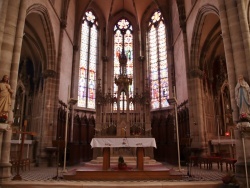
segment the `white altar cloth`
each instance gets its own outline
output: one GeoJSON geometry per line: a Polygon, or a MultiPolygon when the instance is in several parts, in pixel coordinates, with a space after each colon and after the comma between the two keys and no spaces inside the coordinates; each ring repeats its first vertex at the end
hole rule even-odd
{"type": "Polygon", "coordinates": [[[219,145],[217,144],[226,145],[235,144],[235,139],[213,139],[215,140],[211,140],[211,144],[214,145],[219,145]]]}
{"type": "Polygon", "coordinates": [[[156,143],[154,138],[93,138],[90,144],[92,148],[99,147],[136,147],[152,147],[156,148],[156,143]]]}

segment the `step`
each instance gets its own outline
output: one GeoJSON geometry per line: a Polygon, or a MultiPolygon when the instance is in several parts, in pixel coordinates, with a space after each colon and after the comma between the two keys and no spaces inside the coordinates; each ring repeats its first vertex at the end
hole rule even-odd
{"type": "MultiPolygon", "coordinates": [[[[130,165],[136,164],[137,160],[136,157],[128,156],[124,156],[126,157],[122,157],[124,158],[124,162],[128,164],[128,165],[132,164],[130,165]]],[[[156,164],[161,164],[161,163],[156,161],[155,159],[151,159],[150,157],[144,157],[144,164],[150,164],[148,165],[153,164],[151,165],[156,164]]],[[[103,157],[97,157],[97,158],[90,161],[89,164],[102,164],[103,160],[103,157]]],[[[118,160],[119,157],[117,156],[114,156],[110,157],[110,163],[113,164],[117,164],[118,160]]]]}

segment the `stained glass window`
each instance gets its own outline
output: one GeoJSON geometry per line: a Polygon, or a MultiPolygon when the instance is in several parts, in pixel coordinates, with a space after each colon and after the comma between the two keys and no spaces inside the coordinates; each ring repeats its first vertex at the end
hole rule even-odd
{"type": "Polygon", "coordinates": [[[151,17],[148,27],[149,27],[148,34],[148,42],[149,54],[148,54],[150,78],[151,94],[151,105],[152,109],[156,109],[165,107],[169,106],[168,101],[167,103],[167,98],[169,98],[169,91],[168,74],[167,57],[166,34],[166,30],[163,17],[162,16],[160,11],[156,11],[151,17]]]}
{"type": "MultiPolygon", "coordinates": [[[[120,67],[119,58],[123,48],[124,48],[125,54],[127,58],[126,75],[127,73],[128,77],[133,77],[133,36],[132,32],[133,32],[132,26],[129,21],[123,18],[124,19],[119,20],[115,26],[114,27],[114,76],[117,77],[120,73],[120,67]]],[[[129,96],[132,96],[133,92],[133,83],[132,81],[132,85],[129,86],[129,96]]],[[[121,105],[124,104],[128,104],[124,102],[126,101],[120,101],[120,110],[123,110],[124,106],[126,109],[126,105],[121,105]]],[[[117,93],[118,89],[117,85],[114,82],[114,93],[117,93]]],[[[125,98],[120,98],[120,100],[128,100],[125,98]]]]}
{"type": "Polygon", "coordinates": [[[97,46],[98,42],[97,40],[98,32],[97,28],[98,24],[95,16],[91,11],[87,11],[84,16],[83,19],[81,32],[81,36],[80,59],[79,73],[78,92],[78,106],[86,108],[95,109],[95,105],[96,81],[96,73],[97,51],[97,46]]]}

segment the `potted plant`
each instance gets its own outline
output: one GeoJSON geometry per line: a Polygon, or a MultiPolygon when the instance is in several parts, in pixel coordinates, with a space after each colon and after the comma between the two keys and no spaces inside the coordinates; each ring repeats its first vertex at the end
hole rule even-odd
{"type": "Polygon", "coordinates": [[[239,188],[239,185],[237,179],[235,178],[235,174],[234,174],[230,172],[229,173],[222,177],[223,184],[224,184],[223,188],[239,188]]]}
{"type": "Polygon", "coordinates": [[[6,123],[7,119],[8,118],[6,114],[1,114],[0,117],[0,123],[6,123]]]}
{"type": "Polygon", "coordinates": [[[118,169],[123,170],[127,168],[127,166],[125,162],[124,163],[124,158],[121,156],[119,156],[118,161],[118,169]]]}

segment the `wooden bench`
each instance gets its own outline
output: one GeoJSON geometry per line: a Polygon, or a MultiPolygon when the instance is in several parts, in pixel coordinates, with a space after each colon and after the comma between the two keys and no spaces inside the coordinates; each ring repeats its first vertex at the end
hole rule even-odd
{"type": "Polygon", "coordinates": [[[223,170],[222,165],[222,159],[221,157],[213,156],[202,156],[204,157],[200,157],[199,164],[200,162],[200,169],[203,163],[205,169],[205,167],[208,169],[212,169],[212,165],[213,163],[217,163],[217,168],[220,169],[221,169],[221,172],[223,170]]]}
{"type": "Polygon", "coordinates": [[[235,164],[237,161],[237,159],[231,158],[224,158],[223,157],[222,162],[225,162],[226,166],[226,171],[230,170],[227,168],[229,167],[231,171],[233,168],[233,172],[235,172],[235,164]]]}

